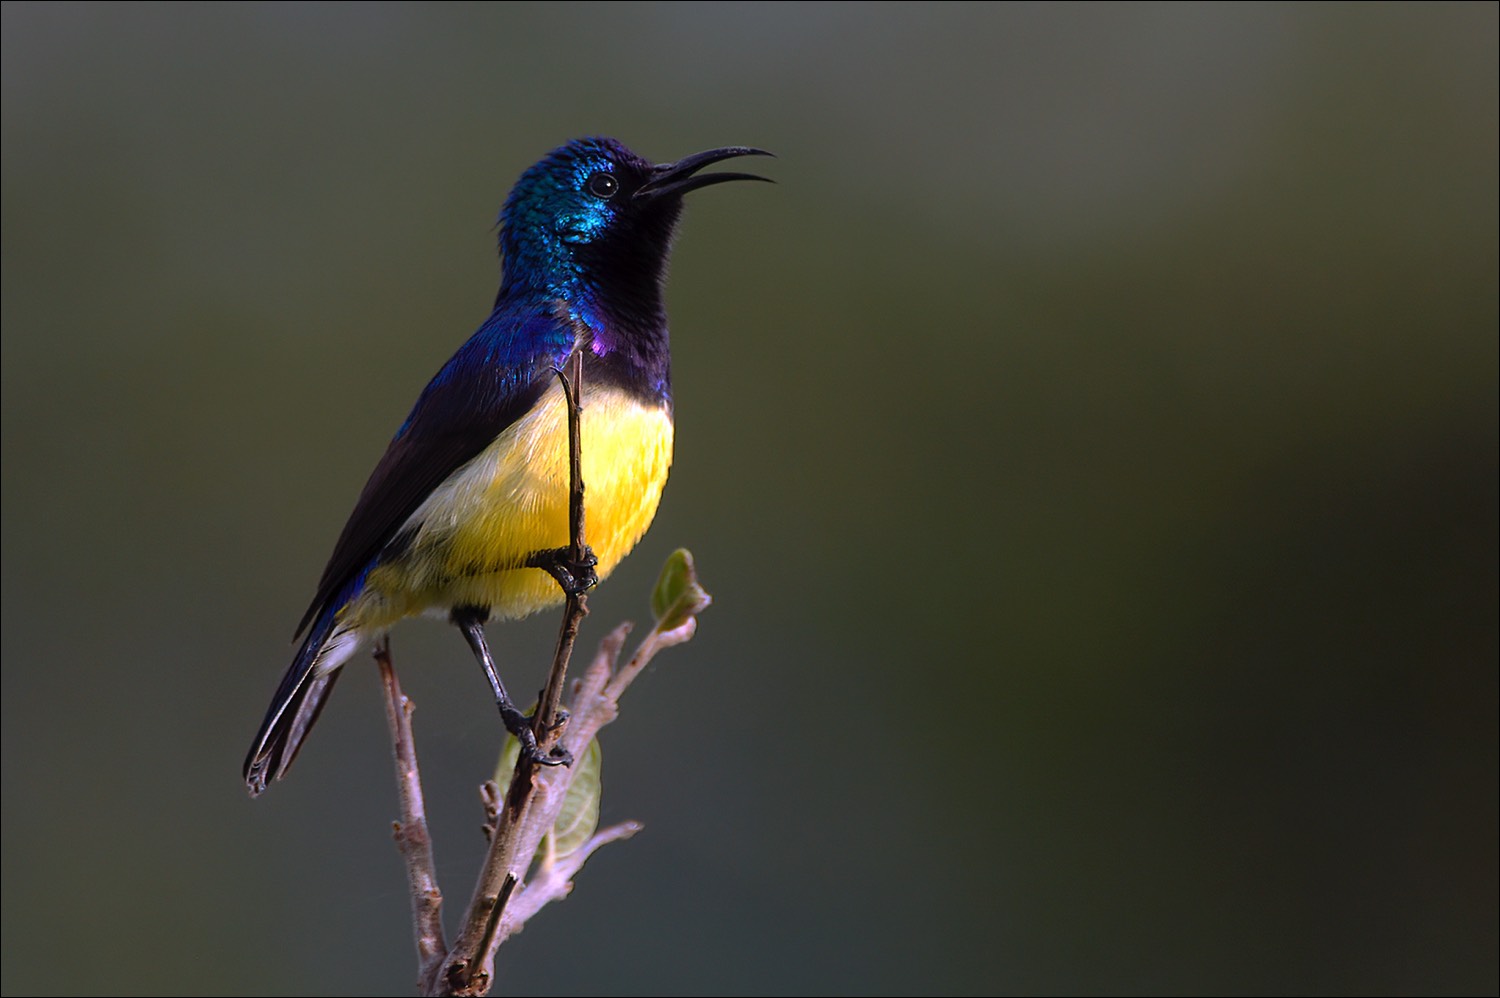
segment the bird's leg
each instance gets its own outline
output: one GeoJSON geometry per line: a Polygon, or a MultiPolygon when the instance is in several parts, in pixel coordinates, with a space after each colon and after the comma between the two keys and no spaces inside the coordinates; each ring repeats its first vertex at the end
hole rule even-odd
{"type": "Polygon", "coordinates": [[[597,559],[591,548],[585,546],[582,559],[574,561],[570,547],[533,552],[524,563],[528,567],[540,568],[552,576],[567,595],[576,596],[596,586],[599,580],[595,569],[597,559]]]}
{"type": "Polygon", "coordinates": [[[507,731],[519,740],[522,756],[542,765],[568,765],[572,760],[566,752],[555,749],[551,755],[542,755],[531,727],[529,717],[518,709],[508,695],[495,667],[483,628],[489,612],[483,607],[465,606],[453,608],[450,619],[461,631],[486,674],[494,694],[497,707],[507,731]]]}

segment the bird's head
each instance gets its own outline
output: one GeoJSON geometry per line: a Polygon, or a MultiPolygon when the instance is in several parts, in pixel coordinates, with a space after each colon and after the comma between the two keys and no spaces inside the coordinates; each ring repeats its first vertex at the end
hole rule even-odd
{"type": "Polygon", "coordinates": [[[550,153],[522,174],[509,196],[500,218],[505,285],[525,283],[567,296],[570,289],[583,286],[603,295],[655,295],[658,290],[684,195],[695,189],[732,180],[766,180],[746,173],[700,173],[703,168],[730,157],[771,154],[749,147],[726,147],[702,152],[671,163],[654,165],[611,138],[576,139],[550,153]]]}

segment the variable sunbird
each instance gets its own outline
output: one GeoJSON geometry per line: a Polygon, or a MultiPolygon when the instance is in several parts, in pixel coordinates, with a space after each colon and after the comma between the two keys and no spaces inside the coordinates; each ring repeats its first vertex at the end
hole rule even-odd
{"type": "Polygon", "coordinates": [[[638,541],[654,517],[672,458],[673,423],[668,326],[663,300],[665,269],[684,194],[731,180],[766,180],[752,174],[699,171],[729,157],[771,154],[750,147],[723,147],[654,166],[611,138],[585,138],[560,146],[522,174],[507,199],[499,220],[502,280],[492,313],[425,387],[359,496],[299,627],[302,643],[278,688],[245,762],[244,777],[252,796],[286,773],[349,657],[404,617],[427,613],[444,614],[459,628],[485,671],[505,726],[534,758],[538,750],[529,724],[504,691],[482,628],[489,617],[516,618],[563,601],[565,588],[578,590],[607,575],[638,541]],[[568,559],[570,473],[567,408],[558,373],[574,350],[583,355],[581,453],[590,558],[577,565],[568,559]]]}

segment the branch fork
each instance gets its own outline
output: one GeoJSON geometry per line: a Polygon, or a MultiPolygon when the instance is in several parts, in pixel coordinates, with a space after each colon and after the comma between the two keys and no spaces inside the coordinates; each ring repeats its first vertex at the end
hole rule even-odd
{"type": "MultiPolygon", "coordinates": [[[[584,843],[563,855],[542,848],[545,837],[556,825],[579,767],[599,730],[619,715],[619,698],[660,650],[689,640],[696,629],[696,615],[712,601],[696,583],[690,554],[680,550],[669,560],[653,596],[654,625],[623,665],[619,661],[631,628],[626,622],[605,636],[583,677],[573,682],[568,713],[560,712],[567,670],[582,619],[588,612],[585,592],[568,592],[552,666],[531,724],[541,759],[558,747],[574,766],[541,766],[528,753],[521,752],[505,794],[491,781],[482,788],[489,848],[457,938],[451,946],[446,942],[441,916],[442,898],[436,875],[411,725],[412,705],[401,689],[385,639],[374,650],[382,679],[394,757],[401,817],[392,830],[406,867],[419,969],[418,986],[422,995],[486,995],[491,988],[496,949],[545,906],[568,896],[578,872],[597,848],[632,837],[643,826],[633,820],[595,831],[584,843]]],[[[574,351],[560,376],[568,409],[570,453],[570,558],[582,564],[587,556],[581,465],[581,353],[574,351]]]]}

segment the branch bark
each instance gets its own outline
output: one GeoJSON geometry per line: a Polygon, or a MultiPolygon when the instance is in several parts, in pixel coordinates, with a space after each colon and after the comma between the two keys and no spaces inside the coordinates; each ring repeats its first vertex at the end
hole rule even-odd
{"type": "Polygon", "coordinates": [[[401,818],[393,824],[393,834],[407,868],[415,941],[419,964],[419,982],[429,980],[448,953],[441,918],[442,896],[438,886],[430,833],[428,828],[411,724],[414,706],[401,689],[390,655],[388,638],[381,638],[373,652],[381,673],[388,725],[392,741],[401,818]]]}
{"type": "MultiPolygon", "coordinates": [[[[412,704],[401,691],[386,641],[375,652],[382,672],[403,819],[395,825],[397,843],[407,868],[419,965],[419,992],[425,995],[485,995],[491,989],[496,948],[547,904],[567,897],[577,873],[598,847],[633,836],[643,827],[632,820],[595,832],[582,846],[564,856],[538,855],[544,838],[555,827],[576,773],[574,766],[545,766],[522,752],[503,800],[492,783],[485,786],[489,849],[464,918],[462,930],[450,949],[443,939],[441,905],[411,727],[412,704]]],[[[659,650],[690,640],[696,628],[696,615],[712,601],[697,585],[690,556],[680,551],[671,558],[652,598],[657,620],[624,666],[618,664],[632,625],[623,623],[603,638],[588,669],[572,690],[570,713],[560,712],[566,672],[587,602],[584,593],[568,593],[552,666],[532,724],[542,758],[556,745],[575,760],[583,759],[599,730],[619,715],[619,698],[659,650]]],[[[576,565],[585,559],[584,486],[581,469],[581,355],[575,352],[561,378],[568,410],[570,450],[570,557],[576,565]]]]}
{"type": "MultiPolygon", "coordinates": [[[[522,754],[496,821],[486,861],[481,870],[459,938],[445,962],[440,985],[456,995],[487,994],[492,979],[494,955],[502,937],[499,932],[506,905],[518,885],[523,882],[537,846],[521,833],[535,799],[539,766],[533,756],[522,754]]],[[[570,656],[583,617],[587,612],[586,594],[569,590],[552,665],[532,723],[540,755],[545,756],[556,742],[559,731],[558,711],[570,656]]],[[[582,563],[586,553],[584,491],[581,464],[581,417],[582,353],[576,350],[569,358],[568,371],[559,373],[567,409],[570,477],[569,504],[570,556],[574,565],[582,563]]]]}

